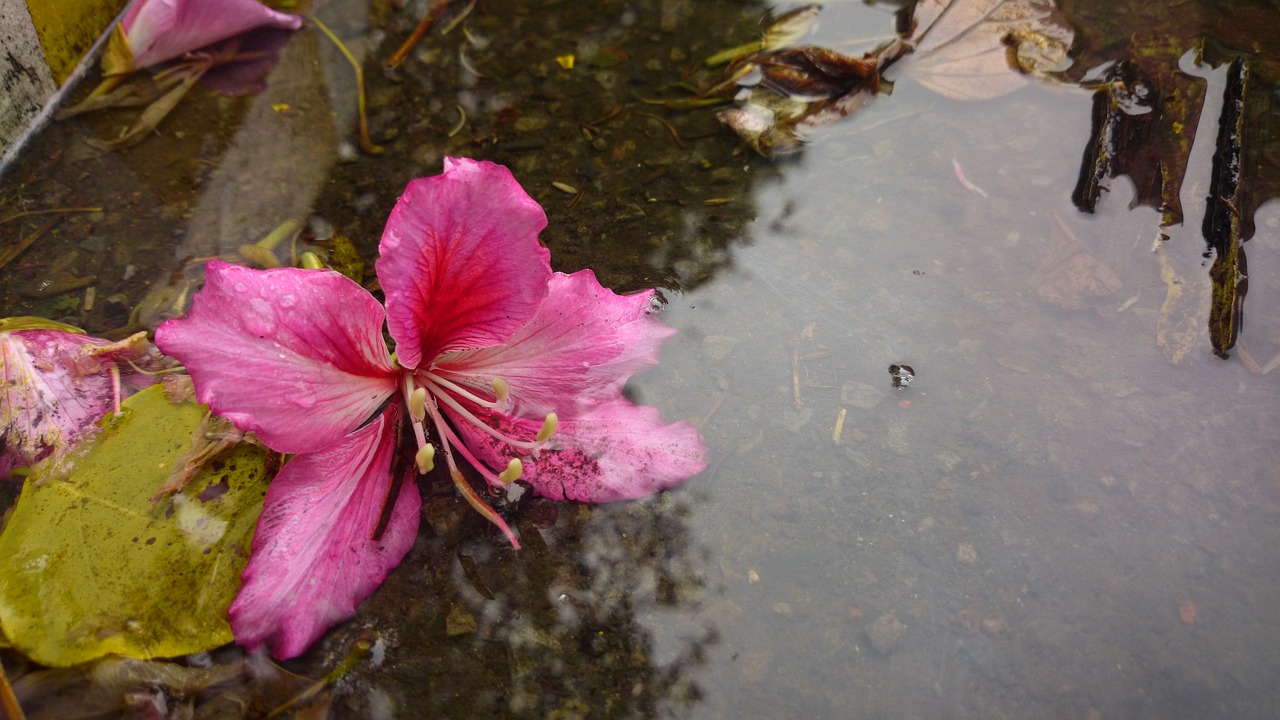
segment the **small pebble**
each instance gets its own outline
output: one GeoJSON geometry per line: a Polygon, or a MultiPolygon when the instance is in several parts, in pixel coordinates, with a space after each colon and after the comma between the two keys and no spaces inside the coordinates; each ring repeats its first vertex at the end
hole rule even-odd
{"type": "Polygon", "coordinates": [[[352,163],[359,159],[359,153],[356,147],[351,142],[342,142],[337,146],[336,153],[338,161],[342,163],[352,163]]]}
{"type": "Polygon", "coordinates": [[[1099,506],[1095,503],[1083,502],[1073,504],[1073,508],[1082,518],[1089,520],[1093,520],[1099,517],[1101,511],[1099,506]]]}
{"type": "Polygon", "coordinates": [[[901,636],[906,627],[896,616],[895,611],[890,610],[879,617],[868,629],[868,636],[872,644],[881,655],[888,655],[897,647],[901,636]]]}
{"type": "Polygon", "coordinates": [[[461,635],[474,633],[477,629],[477,622],[473,614],[466,609],[459,605],[455,605],[450,612],[446,619],[446,635],[450,637],[461,635]]]}

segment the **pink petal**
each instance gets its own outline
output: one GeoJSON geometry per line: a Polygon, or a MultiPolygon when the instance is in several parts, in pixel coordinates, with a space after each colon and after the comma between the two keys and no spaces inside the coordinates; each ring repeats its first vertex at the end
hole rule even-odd
{"type": "Polygon", "coordinates": [[[283,453],[310,452],[330,446],[369,419],[396,389],[397,370],[388,355],[381,332],[384,313],[374,298],[356,283],[333,271],[292,269],[256,270],[212,260],[207,267],[207,280],[186,316],[163,323],[156,332],[156,345],[183,363],[195,383],[197,398],[244,431],[254,431],[270,447],[283,453]]]}
{"type": "Polygon", "coordinates": [[[445,157],[443,175],[411,181],[391,213],[381,241],[377,272],[385,292],[389,327],[401,365],[411,369],[447,350],[484,347],[504,342],[531,318],[548,290],[549,253],[536,238],[547,222],[541,208],[524,192],[506,168],[486,162],[445,157]]]}
{"type": "Polygon", "coordinates": [[[134,389],[154,383],[154,377],[131,369],[160,370],[159,355],[143,333],[115,342],[66,331],[42,329],[0,333],[0,448],[0,478],[7,477],[11,469],[40,461],[46,465],[45,476],[62,472],[61,463],[77,445],[96,434],[98,421],[114,407],[117,391],[111,375],[113,367],[119,372],[119,400],[126,398],[134,389]]]}
{"type": "Polygon", "coordinates": [[[327,450],[296,455],[270,484],[253,542],[251,558],[243,574],[244,585],[230,607],[230,620],[237,642],[251,649],[266,643],[278,659],[300,655],[331,626],[353,615],[358,604],[376,589],[412,546],[417,532],[421,500],[411,471],[401,484],[388,525],[378,542],[372,539],[389,490],[398,406],[392,406],[374,421],[327,450]]]}
{"type": "MultiPolygon", "coordinates": [[[[663,426],[658,412],[654,407],[638,406],[622,398],[598,406],[578,418],[560,423],[558,432],[536,458],[519,454],[469,423],[454,422],[469,449],[492,467],[502,469],[512,457],[520,457],[524,467],[523,481],[544,497],[592,502],[606,502],[644,497],[678,485],[704,469],[708,451],[698,431],[686,421],[663,426]]],[[[542,422],[490,415],[489,421],[512,438],[532,439],[542,422]]]]}
{"type": "Polygon", "coordinates": [[[632,374],[657,364],[659,345],[676,331],[662,324],[653,314],[655,294],[652,290],[622,297],[601,286],[590,269],[569,275],[554,273],[549,283],[549,292],[532,320],[503,345],[448,354],[439,359],[436,371],[453,381],[489,393],[492,378],[500,377],[509,384],[517,415],[542,417],[554,411],[565,420],[597,403],[615,397],[632,374]]]}
{"type": "Polygon", "coordinates": [[[0,464],[6,470],[51,456],[56,463],[77,444],[96,430],[96,422],[112,409],[114,394],[108,364],[90,360],[81,352],[87,347],[106,345],[109,341],[57,330],[28,330],[0,333],[0,436],[4,450],[0,464]]]}
{"type": "Polygon", "coordinates": [[[178,58],[187,53],[258,27],[269,26],[296,31],[302,24],[299,16],[271,10],[256,0],[136,0],[126,13],[121,24],[132,50],[136,67],[143,68],[178,58]]]}

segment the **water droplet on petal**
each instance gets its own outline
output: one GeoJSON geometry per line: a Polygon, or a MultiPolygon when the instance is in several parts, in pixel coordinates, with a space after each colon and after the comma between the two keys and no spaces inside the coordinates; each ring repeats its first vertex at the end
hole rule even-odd
{"type": "Polygon", "coordinates": [[[316,393],[305,385],[298,387],[291,397],[292,401],[301,408],[308,409],[314,407],[317,401],[316,393]]]}
{"type": "Polygon", "coordinates": [[[282,307],[289,308],[294,307],[297,303],[297,297],[292,294],[285,294],[278,297],[278,302],[282,307]]]}
{"type": "Polygon", "coordinates": [[[252,298],[248,304],[248,308],[243,317],[244,327],[250,334],[261,337],[265,337],[275,333],[276,327],[275,308],[271,303],[259,298],[252,298]]]}

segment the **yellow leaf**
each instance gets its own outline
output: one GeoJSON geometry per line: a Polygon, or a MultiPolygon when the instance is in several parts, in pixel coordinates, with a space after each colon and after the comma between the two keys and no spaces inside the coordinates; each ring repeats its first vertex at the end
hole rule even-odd
{"type": "Polygon", "coordinates": [[[152,506],[152,498],[166,480],[175,461],[183,455],[206,410],[198,404],[168,402],[161,387],[154,385],[126,400],[123,417],[105,420],[106,426],[64,479],[29,478],[0,540],[0,630],[13,646],[44,665],[69,666],[109,654],[139,658],[170,657],[211,649],[232,640],[225,612],[237,591],[267,482],[261,449],[239,445],[212,460],[183,491],[152,506]]]}

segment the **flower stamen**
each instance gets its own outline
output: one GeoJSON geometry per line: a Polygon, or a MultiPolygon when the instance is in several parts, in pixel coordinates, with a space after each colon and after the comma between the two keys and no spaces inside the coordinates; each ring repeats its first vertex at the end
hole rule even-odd
{"type": "Polygon", "coordinates": [[[434,462],[435,450],[434,445],[428,443],[419,448],[415,456],[415,463],[420,474],[425,474],[431,471],[434,467],[434,462]]]}
{"type": "Polygon", "coordinates": [[[503,404],[507,403],[509,396],[509,386],[506,381],[499,377],[495,377],[490,381],[495,394],[497,402],[503,404]]]}
{"type": "Polygon", "coordinates": [[[408,398],[408,406],[410,415],[415,423],[422,423],[425,418],[425,408],[427,393],[424,388],[419,387],[410,392],[408,398]]]}
{"type": "Polygon", "coordinates": [[[539,444],[545,443],[548,439],[554,435],[558,428],[558,418],[556,413],[552,412],[547,415],[542,426],[537,434],[534,441],[539,444]]]}
{"type": "MultiPolygon", "coordinates": [[[[470,423],[496,439],[512,447],[531,452],[535,451],[540,448],[545,440],[542,436],[547,427],[546,421],[539,433],[539,439],[533,442],[518,440],[507,435],[492,427],[477,417],[441,387],[429,373],[422,373],[418,378],[424,381],[424,385],[436,398],[444,403],[462,419],[470,423]]],[[[550,431],[554,432],[554,420],[550,431]]],[[[547,417],[553,417],[554,413],[547,417]]],[[[439,421],[435,423],[439,427],[439,421]]]]}
{"type": "Polygon", "coordinates": [[[418,375],[462,397],[473,404],[490,409],[501,410],[506,408],[509,396],[509,385],[500,378],[495,377],[492,382],[496,400],[487,400],[475,394],[469,389],[434,372],[427,370],[418,370],[418,375]]]}
{"type": "Polygon", "coordinates": [[[414,387],[413,379],[410,374],[406,373],[402,377],[402,390],[408,410],[418,450],[414,460],[420,474],[425,474],[434,468],[435,447],[427,441],[424,423],[426,414],[427,393],[422,387],[414,387]]]}
{"type": "Polygon", "coordinates": [[[507,468],[503,472],[498,475],[498,479],[505,485],[509,485],[519,479],[522,474],[522,464],[519,458],[514,458],[509,461],[507,468]]]}

